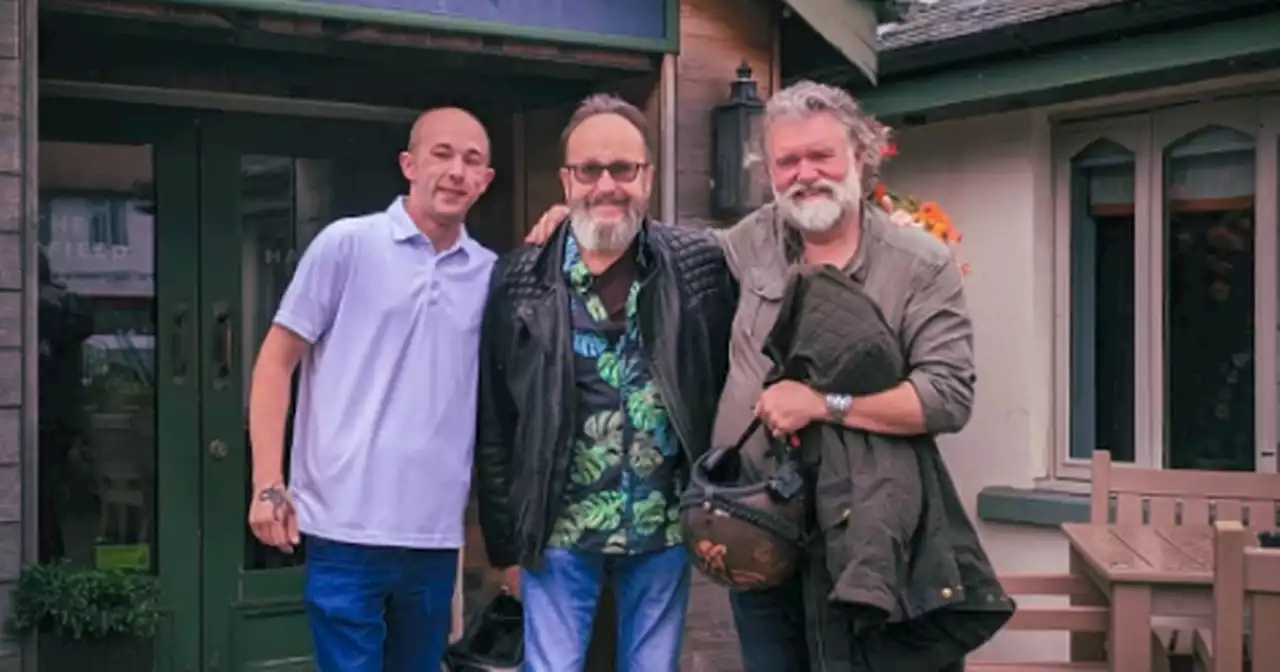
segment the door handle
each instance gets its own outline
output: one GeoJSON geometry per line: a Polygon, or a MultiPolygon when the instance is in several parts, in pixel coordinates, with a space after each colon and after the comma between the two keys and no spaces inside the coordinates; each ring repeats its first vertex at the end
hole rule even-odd
{"type": "Polygon", "coordinates": [[[181,385],[185,380],[188,368],[186,344],[187,307],[185,303],[180,303],[174,312],[172,328],[171,358],[172,366],[172,377],[174,385],[181,385]]]}
{"type": "Polygon", "coordinates": [[[214,319],[213,357],[214,389],[222,389],[230,384],[233,365],[233,335],[230,308],[226,301],[217,301],[214,305],[213,315],[214,319]]]}

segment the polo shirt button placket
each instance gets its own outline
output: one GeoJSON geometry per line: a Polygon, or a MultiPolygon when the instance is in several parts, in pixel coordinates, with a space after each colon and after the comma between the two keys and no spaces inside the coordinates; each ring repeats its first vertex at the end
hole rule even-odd
{"type": "Polygon", "coordinates": [[[440,300],[439,282],[436,278],[437,262],[437,258],[433,256],[427,259],[426,267],[426,288],[427,304],[431,306],[437,305],[440,300]]]}

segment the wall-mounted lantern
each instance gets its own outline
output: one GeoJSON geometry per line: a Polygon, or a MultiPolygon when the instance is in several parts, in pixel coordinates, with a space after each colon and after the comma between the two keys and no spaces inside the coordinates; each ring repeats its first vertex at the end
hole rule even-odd
{"type": "Polygon", "coordinates": [[[757,83],[752,79],[752,71],[744,60],[737,70],[737,79],[731,83],[729,99],[715,108],[712,115],[712,215],[717,219],[736,219],[749,213],[767,203],[769,191],[762,157],[755,156],[760,140],[764,106],[758,95],[757,83]]]}

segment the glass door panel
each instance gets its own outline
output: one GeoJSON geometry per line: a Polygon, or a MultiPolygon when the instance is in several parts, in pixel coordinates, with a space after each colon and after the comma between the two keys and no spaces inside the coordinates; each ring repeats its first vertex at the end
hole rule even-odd
{"type": "MultiPolygon", "coordinates": [[[[402,130],[356,125],[241,119],[213,123],[204,129],[201,160],[202,310],[210,346],[204,349],[210,377],[205,384],[204,564],[205,655],[208,661],[224,661],[233,668],[308,666],[312,650],[301,597],[305,547],[286,554],[258,543],[245,523],[251,485],[251,447],[247,429],[247,406],[254,359],[301,256],[320,228],[339,218],[385,209],[402,187],[396,160],[402,130]]],[[[287,424],[285,443],[286,475],[292,434],[287,424]]]]}
{"type": "MultiPolygon", "coordinates": [[[[240,278],[243,319],[239,335],[241,353],[255,353],[272,324],[274,316],[301,254],[320,229],[335,219],[332,176],[335,165],[331,159],[252,154],[240,156],[240,205],[241,243],[240,278]]],[[[305,546],[286,553],[262,544],[245,527],[244,542],[244,568],[263,569],[297,566],[304,563],[305,546]]],[[[251,462],[246,460],[243,475],[245,502],[251,495],[251,462]]],[[[243,381],[250,381],[254,357],[242,357],[240,371],[243,381]]],[[[285,464],[290,463],[292,430],[286,427],[285,464]]],[[[246,419],[249,387],[246,383],[243,387],[246,419]]],[[[245,445],[250,446],[246,423],[245,445]]]]}
{"type": "Polygon", "coordinates": [[[156,329],[155,216],[151,146],[71,142],[44,142],[40,144],[39,309],[40,560],[45,563],[62,557],[79,566],[154,572],[156,552],[156,329]]]}
{"type": "MultiPolygon", "coordinates": [[[[193,449],[198,433],[198,367],[196,363],[196,135],[190,119],[130,106],[50,100],[42,101],[40,125],[38,315],[39,561],[65,560],[77,567],[143,572],[157,576],[165,612],[154,646],[154,670],[195,670],[200,663],[198,465],[193,449]]],[[[56,644],[39,655],[41,669],[59,669],[56,644]]]]}

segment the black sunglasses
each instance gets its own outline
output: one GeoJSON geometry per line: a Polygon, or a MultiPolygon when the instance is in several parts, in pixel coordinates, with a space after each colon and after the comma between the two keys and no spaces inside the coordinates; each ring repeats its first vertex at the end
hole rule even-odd
{"type": "Polygon", "coordinates": [[[577,164],[567,164],[562,167],[570,170],[578,181],[587,184],[595,184],[607,171],[614,182],[621,183],[630,183],[636,179],[642,168],[647,167],[649,163],[641,162],[615,161],[607,164],[593,161],[577,164]]]}

